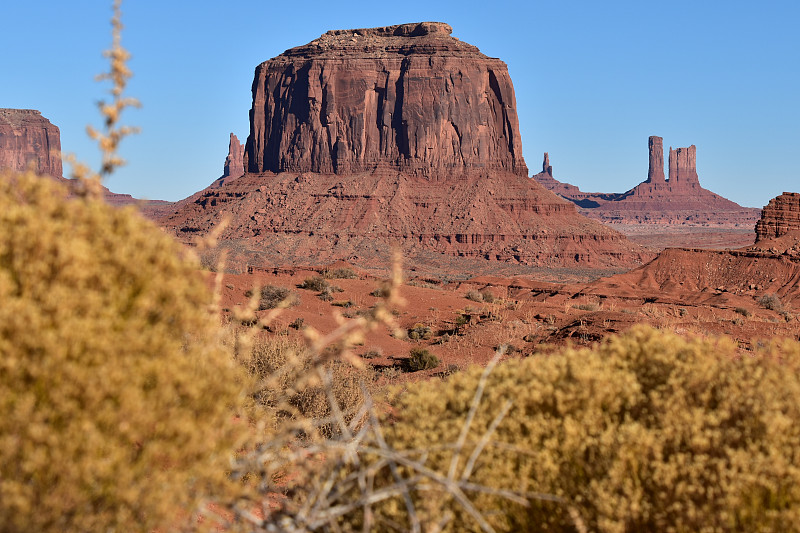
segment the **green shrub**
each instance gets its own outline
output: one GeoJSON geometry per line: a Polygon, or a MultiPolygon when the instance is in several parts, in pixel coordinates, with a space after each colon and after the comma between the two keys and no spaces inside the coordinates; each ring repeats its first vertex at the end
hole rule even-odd
{"type": "Polygon", "coordinates": [[[305,279],[298,287],[304,289],[321,292],[326,290],[329,286],[329,282],[320,276],[313,276],[305,279]]]}
{"type": "MultiPolygon", "coordinates": [[[[553,495],[559,501],[531,498],[529,508],[483,491],[469,491],[468,495],[498,531],[575,531],[573,510],[590,531],[798,531],[800,515],[800,343],[788,342],[761,355],[740,357],[733,341],[685,339],[641,326],[590,349],[567,348],[556,354],[503,362],[490,374],[457,466],[460,476],[473,452],[477,458],[468,479],[475,484],[501,489],[553,495]],[[481,441],[507,399],[513,403],[484,448],[481,441]]],[[[469,411],[482,369],[473,367],[442,382],[413,382],[394,405],[398,419],[387,431],[386,439],[395,449],[425,450],[427,466],[447,476],[454,448],[469,411]]],[[[415,504],[433,517],[449,511],[456,513],[451,530],[477,530],[477,526],[448,493],[437,489],[415,493],[415,504]]],[[[401,500],[383,507],[390,520],[408,525],[401,500]]]]}
{"type": "Polygon", "coordinates": [[[407,363],[409,370],[413,372],[430,369],[433,369],[439,366],[440,360],[428,350],[420,348],[415,348],[410,351],[410,356],[407,363]]]}
{"type": "Polygon", "coordinates": [[[293,306],[299,304],[299,299],[297,295],[287,288],[278,286],[268,285],[261,288],[259,301],[258,310],[274,309],[282,304],[286,306],[293,306]]]}
{"type": "Polygon", "coordinates": [[[113,208],[90,196],[69,198],[66,189],[49,178],[0,172],[0,437],[0,531],[148,531],[173,524],[225,469],[233,444],[233,414],[242,380],[234,364],[217,342],[218,320],[208,312],[211,298],[197,269],[182,259],[178,245],[133,210],[113,208]]]}

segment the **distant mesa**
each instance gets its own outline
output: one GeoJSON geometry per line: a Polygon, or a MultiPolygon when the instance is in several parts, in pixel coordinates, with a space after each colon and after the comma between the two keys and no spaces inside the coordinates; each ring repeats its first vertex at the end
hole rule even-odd
{"type": "Polygon", "coordinates": [[[757,223],[755,227],[756,237],[757,242],[769,239],[779,238],[792,232],[796,232],[800,231],[800,193],[785,192],[779,196],[770,200],[767,206],[763,208],[761,218],[757,223]]]}
{"type": "MultiPolygon", "coordinates": [[[[743,207],[701,187],[696,169],[696,146],[668,150],[668,180],[664,174],[664,158],[663,141],[661,137],[651,136],[648,140],[649,163],[647,179],[626,193],[599,193],[583,192],[575,186],[554,180],[551,169],[535,175],[534,179],[550,190],[579,206],[581,213],[606,223],[639,224],[672,224],[738,226],[752,227],[760,215],[760,209],[743,207]]],[[[545,165],[549,166],[549,158],[545,153],[545,165]]]]}
{"type": "MultiPolygon", "coordinates": [[[[160,222],[186,241],[209,230],[224,216],[231,222],[220,237],[247,243],[263,262],[300,263],[343,260],[365,262],[388,255],[389,247],[400,244],[407,257],[455,256],[530,265],[627,267],[641,262],[644,252],[617,232],[579,215],[574,205],[558,197],[527,177],[528,170],[523,158],[514,91],[506,64],[451,36],[452,27],[437,21],[372,28],[330,31],[307,44],[289,50],[257,66],[252,89],[253,96],[242,178],[218,180],[160,222]]],[[[229,150],[232,160],[237,158],[233,141],[229,150]]]]}
{"type": "MultiPolygon", "coordinates": [[[[0,108],[0,169],[9,168],[15,171],[24,171],[30,168],[38,174],[52,177],[70,187],[76,185],[74,180],[64,178],[61,155],[60,129],[36,110],[0,108]]],[[[103,187],[104,199],[112,205],[126,205],[135,204],[146,214],[159,214],[167,202],[138,200],[127,194],[117,194],[103,187]]]]}
{"type": "Polygon", "coordinates": [[[29,168],[40,174],[44,174],[59,178],[63,175],[61,152],[60,132],[58,127],[53,124],[38,111],[29,109],[14,109],[0,108],[0,168],[9,168],[16,171],[23,171],[29,168]]]}

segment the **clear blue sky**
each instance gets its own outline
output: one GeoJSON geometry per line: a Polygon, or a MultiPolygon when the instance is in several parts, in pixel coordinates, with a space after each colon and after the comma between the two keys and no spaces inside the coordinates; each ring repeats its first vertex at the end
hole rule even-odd
{"type": "MultiPolygon", "coordinates": [[[[543,151],[549,151],[556,177],[589,191],[620,192],[647,178],[647,136],[662,135],[666,147],[697,145],[698,172],[703,186],[746,206],[759,207],[783,191],[800,191],[800,3],[796,0],[651,2],[646,0],[490,2],[457,1],[347,2],[308,0],[301,2],[128,0],[123,3],[124,44],[133,54],[129,95],[139,98],[144,107],[128,112],[125,122],[142,127],[142,133],[124,142],[121,154],[131,162],[106,183],[114,191],[139,197],[177,200],[201,189],[221,175],[230,131],[245,141],[254,66],[292,47],[307,43],[330,29],[369,27],[428,20],[451,23],[453,35],[508,63],[516,93],[525,158],[532,174],[539,170],[543,151]]],[[[61,129],[63,149],[96,164],[96,151],[85,137],[85,124],[98,121],[94,103],[106,88],[92,79],[106,67],[100,52],[110,44],[110,2],[48,0],[37,2],[5,2],[0,9],[4,29],[0,33],[0,107],[37,108],[61,129]]]]}

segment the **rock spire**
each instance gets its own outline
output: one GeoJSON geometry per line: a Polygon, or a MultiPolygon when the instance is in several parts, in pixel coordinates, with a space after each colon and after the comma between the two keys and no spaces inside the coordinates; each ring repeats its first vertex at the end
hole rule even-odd
{"type": "Polygon", "coordinates": [[[674,186],[699,186],[699,180],[696,168],[696,148],[694,144],[686,148],[682,148],[672,149],[670,146],[669,157],[669,182],[674,186]]]}
{"type": "Polygon", "coordinates": [[[244,147],[237,137],[237,136],[232,133],[230,134],[229,149],[224,165],[224,170],[222,178],[230,177],[235,178],[244,174],[244,147]]]}
{"type": "Polygon", "coordinates": [[[649,155],[649,165],[647,183],[652,183],[657,182],[661,183],[665,181],[664,168],[663,139],[657,136],[650,136],[648,141],[649,155]]]}

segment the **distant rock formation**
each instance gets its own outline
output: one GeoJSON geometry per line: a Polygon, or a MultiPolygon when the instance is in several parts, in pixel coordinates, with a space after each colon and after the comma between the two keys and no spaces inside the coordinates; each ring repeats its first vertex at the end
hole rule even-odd
{"type": "Polygon", "coordinates": [[[665,179],[662,137],[651,136],[648,140],[649,163],[647,179],[626,193],[602,193],[584,192],[572,185],[552,179],[552,170],[547,174],[537,174],[532,177],[550,190],[578,205],[582,214],[606,223],[637,224],[682,224],[704,226],[752,226],[761,214],[759,209],[743,207],[700,186],[696,165],[696,146],[669,150],[669,179],[665,179]]]}
{"type": "Polygon", "coordinates": [[[235,135],[231,132],[230,137],[228,154],[225,161],[223,174],[222,178],[226,178],[230,177],[235,178],[239,177],[244,174],[244,146],[235,135]]]}
{"type": "Polygon", "coordinates": [[[61,155],[60,131],[58,127],[54,125],[37,110],[0,108],[0,168],[9,168],[19,171],[26,170],[30,164],[35,172],[61,178],[63,173],[61,155]]]}
{"type": "Polygon", "coordinates": [[[663,143],[663,138],[655,136],[649,136],[649,165],[647,183],[662,183],[665,181],[664,170],[663,143]]]}
{"type": "Polygon", "coordinates": [[[689,186],[699,186],[699,179],[696,170],[696,148],[694,144],[687,148],[680,148],[673,150],[670,146],[669,159],[669,181],[674,187],[689,186]]]}
{"type": "Polygon", "coordinates": [[[211,230],[224,216],[230,221],[220,238],[246,242],[264,263],[304,264],[342,260],[371,265],[397,244],[408,258],[415,257],[415,269],[442,255],[537,266],[625,268],[637,264],[650,255],[615,231],[579,215],[574,206],[529,179],[522,153],[513,86],[505,64],[450,36],[452,29],[445,23],[427,22],[368,29],[330,31],[308,44],[287,51],[255,68],[250,133],[245,147],[246,175],[220,184],[220,179],[160,222],[186,240],[211,230]]]}
{"type": "Polygon", "coordinates": [[[501,170],[527,177],[520,138],[514,91],[505,62],[485,56],[475,47],[451,37],[452,28],[445,23],[425,22],[377,28],[330,31],[310,43],[287,51],[256,67],[251,114],[251,129],[246,148],[247,169],[250,173],[283,171],[346,174],[368,171],[384,166],[433,179],[445,179],[469,170],[501,170]]]}
{"type": "Polygon", "coordinates": [[[572,199],[581,194],[580,189],[570,184],[560,182],[553,177],[553,168],[550,163],[549,154],[545,151],[541,172],[532,176],[535,180],[549,190],[563,197],[572,199]]]}
{"type": "Polygon", "coordinates": [[[800,193],[784,192],[783,194],[774,198],[769,201],[768,205],[764,207],[761,214],[761,218],[756,224],[755,229],[757,242],[767,239],[771,239],[783,236],[790,232],[796,231],[800,230],[800,193]]]}
{"type": "MultiPolygon", "coordinates": [[[[30,167],[40,175],[52,177],[74,191],[77,181],[63,177],[61,153],[60,130],[37,110],[0,108],[0,169],[9,168],[18,171],[24,171],[30,167]]],[[[156,200],[152,201],[138,200],[129,195],[113,193],[104,186],[102,188],[104,198],[107,203],[118,206],[135,205],[144,213],[155,218],[169,209],[170,203],[156,200]]]]}

